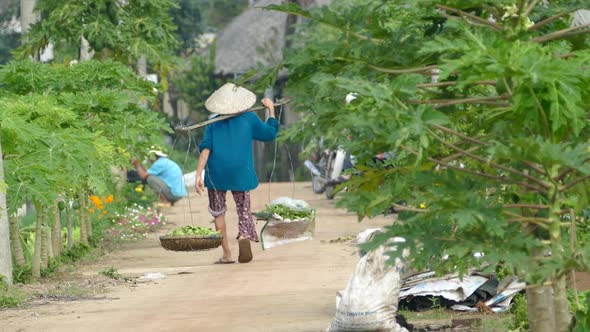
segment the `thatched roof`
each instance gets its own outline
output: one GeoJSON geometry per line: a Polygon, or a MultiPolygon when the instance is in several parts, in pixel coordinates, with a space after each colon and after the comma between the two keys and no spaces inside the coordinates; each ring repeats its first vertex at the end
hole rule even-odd
{"type": "MultiPolygon", "coordinates": [[[[248,8],[231,22],[218,36],[215,60],[215,72],[219,74],[226,74],[243,73],[253,68],[258,64],[269,65],[278,64],[282,59],[282,48],[285,42],[284,40],[286,27],[287,14],[274,11],[270,11],[257,8],[248,8]]],[[[255,6],[266,6],[272,4],[281,4],[283,0],[264,0],[256,2],[255,6]]]]}
{"type": "MultiPolygon", "coordinates": [[[[264,10],[256,7],[261,7],[273,4],[280,4],[286,2],[285,0],[259,0],[251,7],[235,18],[227,27],[222,30],[217,39],[217,45],[215,59],[215,74],[241,74],[255,67],[259,64],[270,66],[280,63],[283,58],[282,50],[285,44],[285,37],[287,26],[287,14],[275,11],[264,10]]],[[[310,7],[328,4],[331,0],[308,0],[307,3],[310,7]]]]}
{"type": "Polygon", "coordinates": [[[575,12],[573,16],[574,16],[572,24],[572,26],[579,26],[587,24],[590,24],[590,10],[579,10],[575,12]]]}

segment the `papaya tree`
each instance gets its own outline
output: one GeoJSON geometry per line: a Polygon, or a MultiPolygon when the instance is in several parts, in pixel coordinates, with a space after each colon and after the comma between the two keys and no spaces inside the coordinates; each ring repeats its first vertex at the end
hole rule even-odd
{"type": "Polygon", "coordinates": [[[589,136],[590,87],[590,44],[588,24],[571,27],[571,14],[586,5],[586,1],[486,0],[396,1],[348,0],[335,2],[332,6],[311,12],[289,5],[267,7],[309,18],[309,22],[282,63],[289,73],[287,92],[294,97],[303,118],[287,130],[283,138],[309,142],[321,135],[335,146],[339,145],[356,157],[357,165],[339,204],[357,213],[360,220],[395,208],[399,213],[397,220],[369,246],[373,248],[398,235],[409,240],[403,245],[412,251],[410,264],[412,268],[465,273],[472,268],[506,266],[528,283],[527,291],[530,327],[534,331],[566,331],[570,322],[566,292],[566,277],[575,271],[588,270],[588,249],[575,243],[575,220],[589,204],[590,152],[589,136]],[[396,151],[395,160],[379,164],[372,161],[373,156],[386,151],[396,151]],[[353,91],[358,96],[349,104],[345,103],[345,96],[353,91]]]}
{"type": "MultiPolygon", "coordinates": [[[[8,211],[14,211],[27,199],[33,200],[37,208],[38,216],[33,267],[34,276],[39,277],[41,268],[47,260],[42,259],[62,242],[48,247],[43,237],[56,218],[46,218],[48,208],[53,208],[57,199],[65,196],[71,198],[76,192],[83,201],[87,200],[90,190],[104,190],[111,180],[110,165],[127,165],[130,156],[120,152],[124,149],[132,151],[144,151],[151,145],[161,140],[161,133],[169,128],[156,112],[147,112],[138,106],[138,101],[142,99],[150,100],[154,99],[153,84],[137,77],[127,66],[110,61],[87,61],[73,66],[65,65],[49,65],[27,61],[9,63],[0,69],[0,79],[7,87],[0,96],[0,133],[4,139],[6,180],[8,187],[8,211]]],[[[80,218],[80,226],[83,231],[80,241],[85,242],[92,228],[80,218]]]]}

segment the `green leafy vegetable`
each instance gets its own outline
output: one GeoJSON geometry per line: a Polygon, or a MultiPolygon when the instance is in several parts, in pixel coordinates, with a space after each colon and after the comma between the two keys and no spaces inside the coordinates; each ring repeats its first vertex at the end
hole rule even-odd
{"type": "Polygon", "coordinates": [[[284,219],[292,219],[290,220],[299,219],[310,219],[314,211],[313,209],[309,209],[307,208],[295,210],[285,205],[281,204],[272,204],[266,206],[265,210],[261,211],[262,212],[257,213],[257,216],[266,216],[275,214],[278,215],[284,219]]]}
{"type": "Polygon", "coordinates": [[[170,236],[177,236],[198,235],[218,235],[222,234],[218,231],[215,231],[208,227],[187,225],[182,227],[171,230],[168,234],[170,236]]]}

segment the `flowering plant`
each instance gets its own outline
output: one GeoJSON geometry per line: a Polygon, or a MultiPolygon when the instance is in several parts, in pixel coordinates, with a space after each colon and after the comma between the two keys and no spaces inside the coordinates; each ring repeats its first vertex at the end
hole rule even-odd
{"type": "Polygon", "coordinates": [[[111,226],[105,230],[105,236],[115,240],[136,240],[146,237],[150,233],[155,231],[163,225],[165,224],[165,218],[154,209],[150,207],[146,208],[135,203],[133,206],[126,208],[122,214],[116,213],[111,226]]]}
{"type": "Polygon", "coordinates": [[[96,195],[90,195],[89,198],[93,204],[88,208],[88,212],[92,215],[97,211],[98,219],[99,220],[108,215],[108,211],[107,206],[113,202],[114,196],[111,194],[105,197],[100,197],[96,195]]]}

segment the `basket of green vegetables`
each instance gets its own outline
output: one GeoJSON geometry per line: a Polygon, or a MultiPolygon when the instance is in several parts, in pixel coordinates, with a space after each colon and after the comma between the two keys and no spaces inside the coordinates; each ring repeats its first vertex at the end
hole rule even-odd
{"type": "Polygon", "coordinates": [[[188,225],[174,229],[159,238],[162,247],[167,250],[174,251],[200,251],[213,249],[219,247],[222,243],[223,237],[219,231],[215,231],[208,227],[195,226],[188,225]]]}
{"type": "Polygon", "coordinates": [[[281,197],[268,204],[264,210],[253,214],[257,219],[266,221],[261,231],[261,240],[262,248],[266,249],[289,243],[297,242],[312,239],[315,232],[315,209],[311,208],[306,202],[285,197],[281,197]]]}

